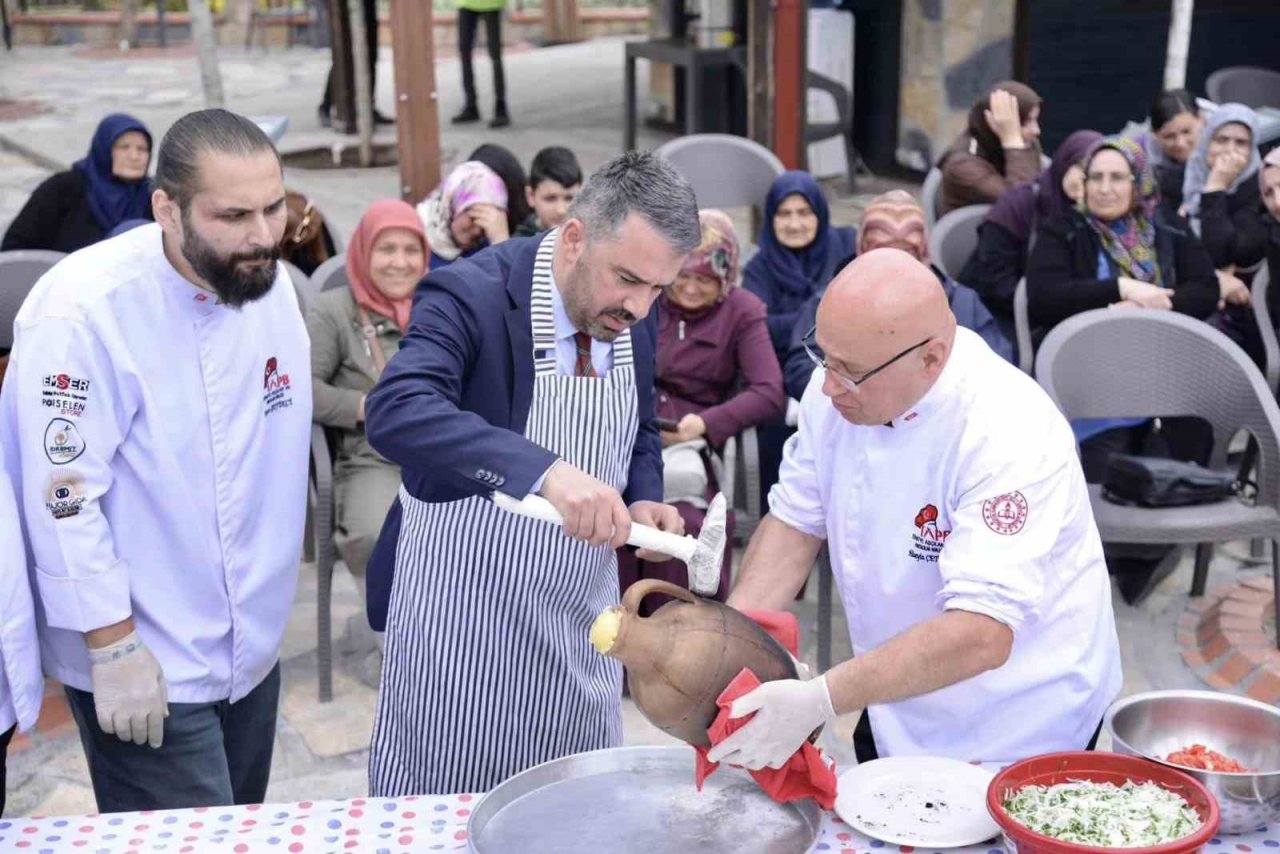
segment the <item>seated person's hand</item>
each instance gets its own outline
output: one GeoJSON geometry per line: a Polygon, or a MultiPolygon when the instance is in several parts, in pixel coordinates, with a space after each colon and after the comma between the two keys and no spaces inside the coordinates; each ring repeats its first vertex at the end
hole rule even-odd
{"type": "Polygon", "coordinates": [[[1133,303],[1139,307],[1160,310],[1172,310],[1171,294],[1169,290],[1153,284],[1122,276],[1118,281],[1121,300],[1133,303]]]}
{"type": "Polygon", "coordinates": [[[1220,309],[1227,305],[1246,306],[1250,304],[1251,294],[1244,282],[1231,273],[1224,270],[1216,270],[1220,291],[1220,300],[1219,305],[1220,309]]]}

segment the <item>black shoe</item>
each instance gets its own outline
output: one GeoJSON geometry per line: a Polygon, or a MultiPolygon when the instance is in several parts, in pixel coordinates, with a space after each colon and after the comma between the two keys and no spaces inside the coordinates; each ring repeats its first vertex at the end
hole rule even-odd
{"type": "Polygon", "coordinates": [[[320,106],[317,114],[320,127],[325,128],[329,128],[332,126],[332,122],[330,112],[330,108],[326,106],[320,106]]]}
{"type": "Polygon", "coordinates": [[[477,108],[473,106],[470,106],[465,108],[451,119],[451,124],[461,124],[478,122],[481,118],[477,108]]]}
{"type": "Polygon", "coordinates": [[[383,114],[376,110],[373,110],[373,118],[375,126],[380,125],[394,125],[396,120],[383,114]]]}
{"type": "Polygon", "coordinates": [[[495,129],[509,126],[511,122],[510,116],[504,111],[502,112],[496,113],[490,121],[488,126],[492,129],[495,129]]]}

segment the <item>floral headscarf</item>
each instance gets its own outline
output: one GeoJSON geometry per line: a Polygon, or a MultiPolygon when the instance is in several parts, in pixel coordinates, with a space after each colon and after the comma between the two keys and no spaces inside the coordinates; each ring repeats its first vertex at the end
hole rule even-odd
{"type": "Polygon", "coordinates": [[[1105,149],[1115,150],[1125,158],[1133,174],[1133,204],[1129,214],[1110,222],[1103,222],[1087,208],[1087,191],[1082,195],[1078,208],[1090,226],[1099,236],[1103,249],[1119,270],[1119,275],[1162,286],[1161,275],[1156,254],[1154,217],[1160,199],[1154,175],[1148,164],[1145,151],[1141,144],[1131,138],[1114,135],[1102,138],[1091,150],[1086,160],[1086,175],[1096,154],[1105,149]]]}
{"type": "Polygon", "coordinates": [[[477,161],[466,161],[457,166],[434,192],[416,207],[426,233],[430,251],[446,261],[452,261],[462,254],[463,248],[458,246],[451,230],[452,221],[467,209],[478,204],[490,204],[507,211],[508,197],[505,183],[491,168],[477,161]]]}
{"type": "Polygon", "coordinates": [[[723,211],[716,209],[702,209],[699,213],[702,240],[699,246],[688,256],[682,268],[682,272],[698,274],[718,280],[720,284],[720,296],[722,300],[739,281],[739,246],[732,220],[723,211]]]}

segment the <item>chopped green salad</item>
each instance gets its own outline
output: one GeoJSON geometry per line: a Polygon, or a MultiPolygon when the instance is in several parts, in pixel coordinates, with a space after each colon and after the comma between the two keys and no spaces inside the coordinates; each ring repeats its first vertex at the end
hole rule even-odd
{"type": "Polygon", "coordinates": [[[1067,842],[1098,847],[1126,848],[1154,846],[1177,840],[1197,830],[1202,823],[1198,815],[1181,796],[1149,781],[1139,784],[1127,780],[1122,786],[1088,781],[1072,781],[1050,787],[1033,785],[1024,787],[1005,800],[1003,806],[1012,818],[1035,832],[1067,842]]]}

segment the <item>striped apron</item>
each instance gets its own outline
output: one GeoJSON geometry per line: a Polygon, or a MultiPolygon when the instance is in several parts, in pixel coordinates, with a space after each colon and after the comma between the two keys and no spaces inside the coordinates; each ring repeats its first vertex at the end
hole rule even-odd
{"type": "MultiPolygon", "coordinates": [[[[424,503],[400,489],[403,512],[388,618],[384,659],[370,761],[370,795],[383,797],[487,791],[519,771],[558,757],[621,744],[621,667],[592,649],[587,634],[596,614],[619,600],[615,551],[568,538],[558,526],[509,514],[480,496],[447,503],[424,503]]],[[[614,340],[612,369],[602,378],[558,376],[551,290],[551,261],[557,231],[544,237],[533,270],[531,313],[535,380],[525,437],[622,492],[626,486],[637,425],[637,398],[629,329],[614,340]]]]}

